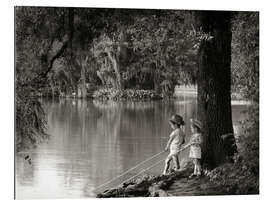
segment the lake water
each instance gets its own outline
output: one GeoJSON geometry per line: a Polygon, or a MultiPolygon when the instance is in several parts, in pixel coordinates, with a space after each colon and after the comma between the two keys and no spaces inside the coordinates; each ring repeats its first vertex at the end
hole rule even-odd
{"type": "MultiPolygon", "coordinates": [[[[44,107],[48,117],[48,127],[47,131],[51,136],[48,142],[29,152],[24,152],[17,155],[16,158],[15,176],[16,180],[16,199],[67,198],[95,197],[97,191],[102,191],[109,187],[115,187],[123,181],[155,163],[160,160],[166,157],[167,153],[164,153],[139,167],[95,191],[97,187],[118,176],[142,161],[160,152],[165,147],[169,134],[171,130],[168,124],[168,118],[175,113],[181,114],[186,122],[185,132],[188,140],[190,134],[189,123],[189,119],[197,116],[196,101],[196,97],[181,97],[175,101],[123,102],[100,102],[89,100],[88,101],[68,99],[49,101],[43,101],[44,107]],[[23,158],[28,154],[30,155],[32,164],[30,164],[23,158]]],[[[246,109],[246,105],[239,105],[235,104],[232,106],[233,112],[233,119],[235,134],[241,131],[238,121],[242,120],[245,116],[240,112],[246,109]]],[[[158,174],[162,172],[164,163],[162,162],[155,167],[144,173],[158,174]]],[[[179,155],[182,161],[187,158],[188,149],[179,155]]]]}

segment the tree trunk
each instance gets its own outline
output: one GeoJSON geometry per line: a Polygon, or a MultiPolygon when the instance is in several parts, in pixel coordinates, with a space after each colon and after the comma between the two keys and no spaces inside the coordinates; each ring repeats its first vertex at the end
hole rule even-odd
{"type": "Polygon", "coordinates": [[[86,67],[82,66],[82,75],[81,80],[82,78],[81,85],[81,89],[82,95],[81,96],[82,98],[86,98],[87,94],[86,85],[85,70],[85,68],[86,67]]]}
{"type": "Polygon", "coordinates": [[[117,89],[122,90],[123,88],[122,79],[120,71],[120,63],[118,57],[110,51],[108,49],[107,52],[108,56],[112,63],[113,69],[114,69],[117,81],[117,89]]]}
{"type": "Polygon", "coordinates": [[[81,82],[80,86],[81,90],[81,98],[86,98],[87,94],[86,85],[86,68],[88,60],[88,56],[86,56],[86,58],[82,61],[81,61],[80,65],[81,63],[81,82]]]}
{"type": "Polygon", "coordinates": [[[198,115],[199,119],[202,123],[202,133],[203,137],[202,152],[202,163],[209,168],[213,168],[226,161],[227,157],[230,157],[237,151],[233,134],[231,103],[231,73],[230,69],[231,59],[231,31],[230,12],[220,12],[204,11],[199,13],[198,18],[199,25],[203,32],[209,34],[214,38],[206,38],[202,40],[198,53],[198,115]],[[229,133],[233,135],[223,140],[221,136],[229,133]]]}
{"type": "Polygon", "coordinates": [[[160,82],[161,84],[160,77],[160,73],[158,69],[158,62],[156,61],[157,62],[153,65],[154,67],[154,69],[152,73],[153,77],[154,85],[154,89],[156,93],[160,94],[161,92],[161,87],[160,82]]]}
{"type": "MultiPolygon", "coordinates": [[[[42,63],[44,67],[42,71],[38,76],[38,77],[43,78],[47,77],[47,75],[51,70],[56,59],[57,59],[62,56],[64,52],[67,48],[68,47],[72,50],[73,27],[74,19],[74,9],[72,8],[68,8],[68,11],[66,15],[65,13],[65,19],[66,23],[65,24],[65,28],[67,33],[62,37],[61,42],[60,40],[61,45],[57,50],[53,49],[53,46],[50,47],[52,48],[48,50],[48,53],[47,53],[41,57],[42,63]]],[[[52,45],[55,41],[55,39],[52,39],[52,45]]]]}

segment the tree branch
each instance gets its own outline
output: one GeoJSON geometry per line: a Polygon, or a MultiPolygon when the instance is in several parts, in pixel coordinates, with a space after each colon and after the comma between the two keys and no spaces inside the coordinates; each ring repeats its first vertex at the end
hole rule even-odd
{"type": "MultiPolygon", "coordinates": [[[[72,46],[71,44],[73,36],[73,25],[74,13],[73,8],[69,8],[68,11],[68,22],[66,30],[67,34],[65,34],[63,38],[61,43],[62,43],[61,47],[56,51],[56,53],[51,56],[49,56],[50,52],[50,50],[48,50],[46,68],[46,70],[41,72],[34,80],[34,82],[37,82],[47,77],[48,73],[50,72],[53,67],[53,65],[54,61],[60,57],[64,52],[69,45],[70,42],[70,47],[72,46]]],[[[52,40],[52,44],[50,46],[53,50],[53,44],[54,40],[52,40]]]]}
{"type": "Polygon", "coordinates": [[[67,47],[68,45],[68,37],[65,36],[64,39],[63,43],[61,47],[56,53],[55,55],[51,57],[50,61],[48,63],[49,65],[46,71],[41,74],[41,77],[46,77],[49,72],[50,72],[53,67],[53,64],[55,60],[61,56],[67,47]]]}

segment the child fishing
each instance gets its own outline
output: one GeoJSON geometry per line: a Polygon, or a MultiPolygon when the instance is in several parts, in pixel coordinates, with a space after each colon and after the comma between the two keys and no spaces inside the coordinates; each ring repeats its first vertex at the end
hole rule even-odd
{"type": "Polygon", "coordinates": [[[185,135],[183,131],[182,126],[186,124],[185,123],[180,115],[175,114],[169,119],[169,123],[171,127],[173,130],[171,134],[169,135],[169,139],[166,146],[165,151],[169,151],[167,150],[170,149],[170,152],[168,156],[165,161],[165,165],[164,169],[163,174],[167,174],[168,171],[170,167],[170,162],[173,160],[175,167],[176,171],[180,169],[180,166],[178,156],[181,146],[184,142],[185,135]]]}
{"type": "Polygon", "coordinates": [[[190,119],[191,125],[191,130],[192,134],[189,143],[182,148],[181,151],[186,148],[190,146],[190,149],[189,158],[192,159],[194,166],[194,172],[189,176],[190,178],[194,176],[200,176],[201,174],[201,167],[200,163],[201,157],[201,145],[202,141],[201,130],[202,126],[200,121],[192,119],[190,119]]]}

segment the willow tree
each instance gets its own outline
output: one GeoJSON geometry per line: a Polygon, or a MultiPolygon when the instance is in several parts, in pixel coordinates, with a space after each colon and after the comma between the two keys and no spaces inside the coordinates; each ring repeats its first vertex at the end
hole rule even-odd
{"type": "Polygon", "coordinates": [[[16,108],[16,150],[21,150],[26,147],[33,146],[40,142],[48,137],[45,133],[46,119],[42,106],[37,97],[39,91],[46,86],[49,72],[51,71],[55,62],[64,54],[65,50],[69,47],[73,32],[73,9],[69,8],[53,8],[31,7],[15,7],[15,39],[16,43],[15,50],[15,68],[16,72],[15,77],[16,92],[15,96],[16,108]]]}
{"type": "Polygon", "coordinates": [[[231,41],[232,37],[231,28],[231,12],[219,11],[204,11],[196,13],[198,26],[204,34],[201,40],[198,52],[198,116],[202,123],[203,127],[202,132],[203,136],[202,159],[203,163],[210,168],[212,168],[224,162],[236,152],[235,139],[233,135],[232,115],[231,104],[231,41]]]}
{"type": "Polygon", "coordinates": [[[126,85],[124,80],[123,73],[131,63],[131,62],[134,57],[133,53],[128,45],[130,44],[130,39],[128,39],[128,35],[127,30],[133,23],[135,17],[145,11],[133,9],[110,9],[110,16],[106,18],[107,25],[104,29],[104,33],[100,37],[95,40],[94,46],[95,54],[101,63],[100,64],[108,66],[99,70],[98,74],[101,80],[103,81],[102,77],[110,78],[113,84],[113,87],[120,90],[125,88],[126,85]]]}

